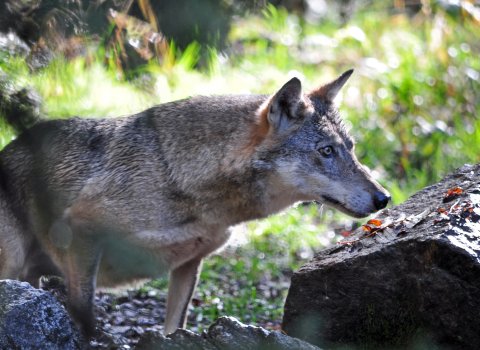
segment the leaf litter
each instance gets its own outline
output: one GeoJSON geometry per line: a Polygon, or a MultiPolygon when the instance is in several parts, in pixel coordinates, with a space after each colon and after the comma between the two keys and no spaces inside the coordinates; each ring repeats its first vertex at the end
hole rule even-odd
{"type": "Polygon", "coordinates": [[[391,230],[394,230],[399,237],[407,234],[407,229],[411,229],[423,222],[428,217],[432,215],[439,215],[433,221],[434,225],[442,222],[451,221],[453,216],[460,216],[463,220],[476,222],[480,221],[480,209],[478,205],[474,205],[470,200],[466,199],[462,201],[460,197],[466,193],[462,188],[457,186],[447,190],[443,197],[442,202],[447,203],[457,199],[449,208],[432,206],[429,207],[420,213],[407,216],[403,213],[396,220],[387,220],[383,221],[375,218],[370,220],[365,224],[361,226],[363,235],[356,239],[352,240],[344,240],[337,243],[341,245],[352,245],[359,242],[364,239],[373,237],[380,233],[391,230]]]}

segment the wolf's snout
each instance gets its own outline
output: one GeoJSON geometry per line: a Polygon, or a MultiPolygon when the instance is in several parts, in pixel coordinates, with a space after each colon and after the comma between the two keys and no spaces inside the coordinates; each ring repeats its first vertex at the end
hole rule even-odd
{"type": "Polygon", "coordinates": [[[383,193],[383,192],[378,191],[374,193],[373,198],[374,203],[376,210],[380,210],[386,207],[388,203],[391,198],[392,197],[388,194],[383,193]]]}

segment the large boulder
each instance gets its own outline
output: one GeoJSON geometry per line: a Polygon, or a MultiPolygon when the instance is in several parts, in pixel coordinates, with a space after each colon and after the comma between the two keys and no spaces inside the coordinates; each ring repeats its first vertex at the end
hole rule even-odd
{"type": "Polygon", "coordinates": [[[327,347],[349,346],[355,348],[401,348],[480,349],[480,165],[466,165],[438,183],[424,189],[399,206],[384,210],[376,218],[357,230],[337,246],[323,251],[294,274],[286,302],[283,323],[283,327],[287,334],[327,347]]]}
{"type": "Polygon", "coordinates": [[[0,349],[66,349],[71,350],[83,348],[79,334],[63,306],[48,292],[34,288],[28,283],[10,280],[1,280],[0,285],[0,349]]]}
{"type": "Polygon", "coordinates": [[[319,348],[299,339],[293,338],[276,331],[269,331],[259,327],[245,325],[231,317],[221,317],[213,324],[209,328],[207,332],[200,334],[181,329],[166,337],[158,334],[147,334],[138,344],[136,350],[154,350],[158,349],[171,350],[184,350],[188,349],[205,350],[235,350],[239,349],[246,350],[288,350],[292,349],[305,350],[320,350],[319,348]]]}

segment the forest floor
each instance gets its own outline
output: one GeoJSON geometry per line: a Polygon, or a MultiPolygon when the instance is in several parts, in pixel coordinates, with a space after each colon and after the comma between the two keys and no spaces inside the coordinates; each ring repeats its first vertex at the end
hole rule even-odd
{"type": "MultiPolygon", "coordinates": [[[[247,227],[238,227],[232,231],[232,238],[225,248],[205,259],[199,283],[190,304],[186,329],[200,333],[208,328],[219,316],[232,316],[244,323],[265,328],[269,330],[281,330],[283,307],[293,272],[313,257],[315,253],[323,248],[334,244],[344,236],[348,235],[358,224],[343,215],[336,214],[330,209],[324,209],[322,224],[310,222],[310,218],[315,217],[318,221],[321,215],[313,216],[312,212],[322,210],[316,205],[301,205],[282,214],[265,219],[261,227],[259,223],[253,223],[257,230],[247,227]],[[317,249],[305,249],[313,246],[317,249]],[[308,245],[305,240],[311,241],[308,245]]],[[[162,333],[165,319],[168,280],[163,278],[151,281],[142,286],[126,290],[97,291],[95,302],[99,336],[90,343],[93,349],[131,349],[147,332],[162,333]]]]}
{"type": "MultiPolygon", "coordinates": [[[[126,290],[119,293],[97,292],[95,299],[96,317],[99,335],[89,343],[95,349],[132,349],[141,337],[150,332],[157,333],[162,333],[166,312],[166,291],[161,291],[154,288],[126,290]]],[[[271,297],[263,300],[276,306],[277,301],[275,297],[287,290],[290,282],[290,273],[286,273],[279,279],[271,280],[264,278],[257,286],[259,292],[269,290],[271,297]]],[[[190,310],[188,321],[187,329],[198,333],[207,328],[210,324],[211,319],[198,317],[198,311],[190,310]]],[[[272,330],[281,330],[281,318],[268,320],[260,316],[255,325],[272,330]]],[[[190,309],[199,308],[203,302],[197,296],[192,299],[190,309]]],[[[232,285],[228,285],[221,288],[233,289],[239,288],[232,285]]]]}

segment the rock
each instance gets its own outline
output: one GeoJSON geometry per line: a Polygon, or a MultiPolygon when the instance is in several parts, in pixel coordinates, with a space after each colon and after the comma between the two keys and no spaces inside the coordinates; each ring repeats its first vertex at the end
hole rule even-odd
{"type": "Polygon", "coordinates": [[[19,87],[12,83],[12,78],[7,74],[0,71],[0,115],[19,133],[27,129],[42,119],[42,115],[40,110],[41,104],[41,98],[37,92],[30,88],[19,87]]]}
{"type": "Polygon", "coordinates": [[[7,34],[0,32],[0,53],[4,53],[11,56],[16,56],[25,57],[30,53],[30,49],[27,44],[14,33],[9,31],[7,34]]]}
{"type": "Polygon", "coordinates": [[[207,332],[200,334],[181,329],[166,337],[159,335],[150,334],[140,340],[136,348],[140,350],[167,349],[165,350],[184,349],[213,350],[221,349],[264,350],[262,349],[275,350],[288,350],[292,349],[307,350],[319,350],[319,348],[301,340],[293,338],[276,331],[269,331],[259,327],[245,325],[231,317],[221,317],[213,324],[209,328],[207,332]]]}
{"type": "Polygon", "coordinates": [[[431,348],[480,349],[480,165],[466,165],[438,183],[424,189],[399,206],[384,210],[376,217],[383,222],[379,228],[372,224],[373,229],[370,233],[360,228],[342,244],[321,252],[294,274],[286,302],[282,327],[288,334],[325,347],[352,346],[362,348],[408,348],[431,348]]]}
{"type": "Polygon", "coordinates": [[[82,349],[82,344],[79,333],[64,308],[50,293],[33,288],[29,283],[3,279],[0,283],[0,349],[82,349]]]}

